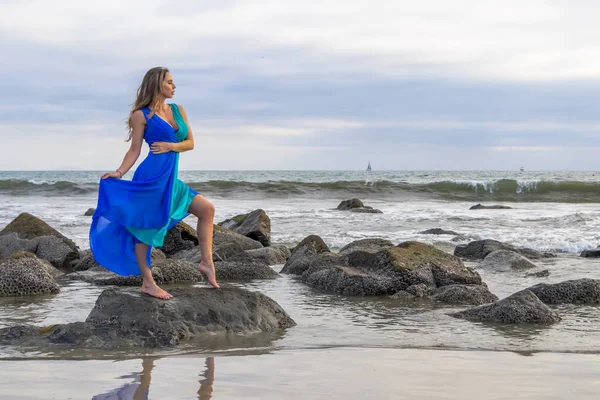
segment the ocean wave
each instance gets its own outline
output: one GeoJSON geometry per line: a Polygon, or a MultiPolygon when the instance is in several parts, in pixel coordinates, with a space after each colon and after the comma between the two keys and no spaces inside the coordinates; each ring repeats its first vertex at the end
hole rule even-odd
{"type": "MultiPolygon", "coordinates": [[[[223,180],[214,180],[198,182],[185,182],[190,186],[202,193],[220,196],[242,197],[248,195],[272,197],[295,196],[325,196],[346,197],[377,196],[388,199],[393,198],[400,199],[408,197],[417,197],[457,201],[495,201],[518,202],[582,202],[593,203],[600,202],[600,183],[575,181],[521,181],[509,179],[503,179],[495,181],[442,181],[427,183],[396,182],[387,180],[371,181],[341,181],[319,182],[287,181],[283,180],[258,182],[223,180]]],[[[98,190],[98,182],[80,182],[6,179],[0,181],[0,193],[11,195],[41,194],[48,195],[63,195],[72,196],[92,193],[98,190]]]]}

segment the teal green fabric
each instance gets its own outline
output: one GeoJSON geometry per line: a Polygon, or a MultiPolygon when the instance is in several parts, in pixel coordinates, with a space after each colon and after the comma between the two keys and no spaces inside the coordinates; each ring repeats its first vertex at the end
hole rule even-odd
{"type": "MultiPolygon", "coordinates": [[[[127,227],[127,230],[133,234],[139,241],[154,247],[162,247],[166,233],[173,226],[173,222],[183,220],[189,213],[189,209],[194,197],[197,193],[192,190],[180,180],[178,178],[178,173],[179,153],[175,152],[176,156],[174,168],[174,179],[171,196],[171,200],[169,216],[169,222],[159,229],[135,228],[127,227]]],[[[181,114],[179,108],[175,103],[170,105],[178,130],[174,132],[178,142],[185,140],[188,136],[189,128],[181,114]]],[[[155,115],[154,117],[161,118],[155,115]]]]}

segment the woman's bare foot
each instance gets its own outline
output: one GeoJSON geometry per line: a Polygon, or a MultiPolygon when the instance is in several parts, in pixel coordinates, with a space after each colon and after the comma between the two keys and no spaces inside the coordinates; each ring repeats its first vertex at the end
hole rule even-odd
{"type": "Polygon", "coordinates": [[[216,288],[220,288],[219,284],[216,281],[216,276],[214,264],[209,265],[203,262],[202,261],[199,265],[199,271],[207,276],[207,280],[212,286],[216,288]]]}
{"type": "Polygon", "coordinates": [[[152,282],[153,283],[143,283],[141,291],[146,294],[151,296],[154,297],[165,300],[168,300],[173,298],[173,296],[164,290],[159,287],[156,283],[152,282]]]}

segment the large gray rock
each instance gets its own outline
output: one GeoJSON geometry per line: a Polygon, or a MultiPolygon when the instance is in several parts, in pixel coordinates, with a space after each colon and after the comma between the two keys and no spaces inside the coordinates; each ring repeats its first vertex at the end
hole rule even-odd
{"type": "Polygon", "coordinates": [[[489,291],[488,287],[481,285],[449,285],[438,288],[431,296],[432,299],[446,304],[459,305],[465,304],[472,305],[480,305],[494,302],[498,300],[498,297],[489,291]]]}
{"type": "MultiPolygon", "coordinates": [[[[196,265],[183,260],[170,258],[166,259],[157,258],[152,261],[152,267],[151,269],[154,280],[159,284],[193,283],[202,281],[203,278],[196,265]]],[[[79,280],[98,285],[137,286],[142,285],[142,279],[140,275],[121,276],[100,266],[92,267],[84,271],[76,272],[66,275],[65,278],[72,280],[79,280]]]]}
{"type": "Polygon", "coordinates": [[[166,235],[164,241],[163,246],[159,248],[163,253],[169,256],[183,250],[188,250],[198,245],[198,241],[196,231],[190,226],[181,220],[180,222],[169,230],[166,235]]]}
{"type": "Polygon", "coordinates": [[[565,281],[554,284],[541,283],[528,288],[532,292],[543,302],[547,304],[600,304],[600,280],[585,278],[582,279],[565,281]]]}
{"type": "Polygon", "coordinates": [[[26,346],[30,348],[54,346],[69,348],[120,348],[143,347],[150,348],[171,347],[190,340],[199,340],[221,334],[249,335],[260,332],[275,332],[294,326],[295,322],[290,317],[274,300],[260,293],[234,288],[229,288],[217,290],[205,288],[192,287],[171,289],[174,299],[166,301],[144,295],[138,290],[109,288],[100,295],[86,321],[60,325],[55,325],[45,328],[26,326],[17,326],[0,329],[0,344],[26,346]]]}
{"type": "Polygon", "coordinates": [[[28,296],[53,293],[57,293],[61,290],[54,278],[62,273],[45,261],[30,253],[19,251],[0,262],[0,296],[28,296]]]}
{"type": "Polygon", "coordinates": [[[31,239],[42,236],[55,236],[60,239],[74,251],[77,252],[78,248],[73,241],[66,237],[42,220],[28,213],[21,213],[0,232],[0,236],[3,235],[13,233],[17,233],[20,238],[25,239],[31,239]]]}
{"type": "Polygon", "coordinates": [[[521,271],[538,267],[529,260],[516,252],[508,250],[495,250],[487,255],[483,261],[479,265],[480,268],[493,270],[496,271],[521,271]]]}
{"type": "MultiPolygon", "coordinates": [[[[459,258],[441,251],[432,246],[416,242],[405,242],[395,246],[381,248],[372,242],[369,247],[363,243],[349,246],[339,254],[328,253],[324,247],[319,251],[305,252],[289,270],[281,272],[301,274],[301,280],[315,288],[333,293],[367,296],[389,295],[422,285],[429,290],[442,286],[457,284],[482,285],[480,276],[470,268],[465,267],[459,258]]],[[[304,247],[299,245],[299,250],[306,249],[306,243],[304,247]]],[[[295,250],[292,254],[290,261],[294,260],[295,250]]]]}
{"type": "Polygon", "coordinates": [[[285,245],[273,245],[271,246],[258,249],[248,250],[238,253],[227,259],[227,261],[251,262],[262,263],[267,265],[284,264],[290,256],[290,251],[285,245]]]}
{"type": "Polygon", "coordinates": [[[215,267],[216,277],[218,281],[233,280],[242,280],[242,281],[258,279],[273,279],[280,275],[274,270],[264,263],[252,261],[226,261],[222,262],[214,262],[215,267]]]}
{"type": "Polygon", "coordinates": [[[301,275],[309,266],[312,257],[320,253],[326,252],[330,252],[329,248],[319,236],[315,235],[310,235],[304,239],[292,250],[289,258],[282,269],[280,273],[288,274],[301,275]]]}
{"type": "Polygon", "coordinates": [[[260,242],[265,247],[270,246],[271,228],[271,224],[270,219],[264,210],[258,209],[246,214],[239,215],[219,223],[219,225],[238,233],[260,242]]]}
{"type": "Polygon", "coordinates": [[[40,258],[49,262],[56,267],[65,270],[70,270],[72,264],[79,256],[79,252],[74,250],[61,239],[55,236],[41,236],[28,239],[20,238],[16,232],[0,235],[0,259],[5,258],[18,251],[23,251],[33,253],[40,258]]]}
{"type": "Polygon", "coordinates": [[[484,305],[452,314],[453,317],[465,319],[476,322],[482,322],[508,324],[551,324],[561,320],[557,313],[544,304],[535,294],[528,290],[523,290],[506,298],[489,305],[484,305]]]}

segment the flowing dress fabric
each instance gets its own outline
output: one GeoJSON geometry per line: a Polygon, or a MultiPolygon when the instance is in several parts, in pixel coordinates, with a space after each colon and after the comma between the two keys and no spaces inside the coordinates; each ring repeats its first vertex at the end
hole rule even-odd
{"type": "MultiPolygon", "coordinates": [[[[120,275],[140,275],[139,269],[135,253],[135,244],[141,242],[149,245],[146,260],[149,266],[152,247],[162,247],[167,231],[188,215],[188,210],[194,196],[198,193],[184,184],[178,177],[178,169],[179,153],[172,151],[160,154],[150,153],[137,168],[131,181],[112,178],[100,179],[97,207],[92,219],[89,237],[91,250],[96,261],[104,267],[120,275]]],[[[175,104],[170,104],[178,130],[174,128],[166,121],[154,114],[149,118],[150,108],[141,109],[147,121],[143,139],[150,145],[155,142],[180,142],[188,136],[188,127],[175,104]]]]}

